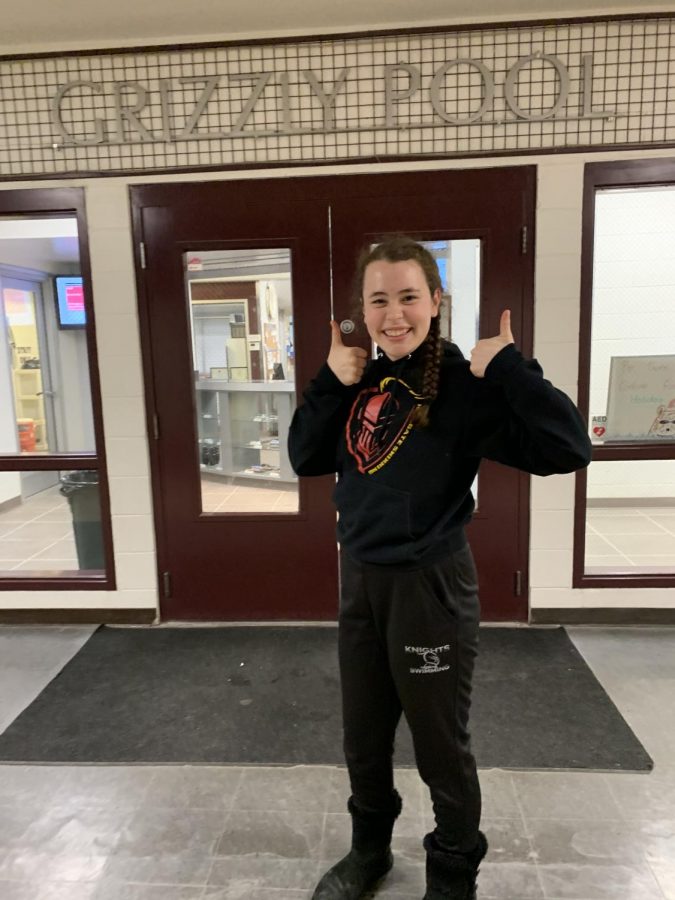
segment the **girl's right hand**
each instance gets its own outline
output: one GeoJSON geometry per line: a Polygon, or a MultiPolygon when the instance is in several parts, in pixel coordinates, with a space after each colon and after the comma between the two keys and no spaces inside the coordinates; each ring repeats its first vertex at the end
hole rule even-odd
{"type": "Polygon", "coordinates": [[[356,385],[361,379],[368,360],[368,353],[360,347],[349,347],[343,344],[340,328],[336,321],[332,320],[330,324],[331,330],[331,345],[327,363],[331,370],[344,386],[356,385]]]}

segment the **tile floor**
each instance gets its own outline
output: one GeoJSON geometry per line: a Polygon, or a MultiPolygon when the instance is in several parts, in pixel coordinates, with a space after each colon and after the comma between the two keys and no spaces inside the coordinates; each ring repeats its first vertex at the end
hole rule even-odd
{"type": "MultiPolygon", "coordinates": [[[[68,499],[61,495],[57,486],[34,495],[19,505],[0,511],[0,570],[26,574],[46,570],[79,570],[72,523],[72,512],[68,499]]],[[[291,513],[299,511],[297,485],[271,484],[259,485],[254,482],[233,484],[215,482],[205,477],[202,481],[202,507],[205,512],[262,512],[291,513]]]]}
{"type": "MultiPolygon", "coordinates": [[[[11,900],[296,900],[309,897],[319,873],[347,849],[349,829],[345,808],[347,792],[344,770],[330,767],[60,766],[0,766],[0,899],[11,900]]],[[[675,629],[570,628],[574,641],[656,762],[651,774],[482,770],[484,825],[492,847],[480,875],[479,900],[675,900],[675,629]]],[[[6,727],[86,640],[91,628],[34,628],[0,627],[0,731],[6,727]]],[[[414,770],[399,770],[396,778],[406,806],[394,832],[395,867],[377,896],[383,900],[420,900],[423,894],[423,855],[419,839],[432,824],[427,794],[414,770]]]]}
{"type": "Polygon", "coordinates": [[[675,505],[654,507],[592,507],[587,510],[586,533],[586,566],[596,573],[609,570],[640,568],[648,571],[675,572],[675,505]]]}
{"type": "MultiPolygon", "coordinates": [[[[675,573],[675,506],[590,508],[587,515],[586,564],[595,573],[640,568],[647,571],[675,573]]],[[[33,496],[19,506],[0,512],[0,570],[23,571],[77,569],[78,564],[72,525],[72,515],[68,500],[55,487],[33,496]]],[[[265,512],[292,513],[298,510],[297,485],[242,483],[236,484],[224,483],[212,478],[202,478],[202,507],[205,512],[265,512]]]]}

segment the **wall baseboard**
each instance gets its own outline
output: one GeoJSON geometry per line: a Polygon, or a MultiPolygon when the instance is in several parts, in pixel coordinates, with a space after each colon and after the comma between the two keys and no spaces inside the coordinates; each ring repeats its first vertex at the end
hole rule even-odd
{"type": "Polygon", "coordinates": [[[157,614],[155,609],[0,609],[0,625],[68,625],[91,624],[153,624],[156,620],[157,614]]]}
{"type": "Polygon", "coordinates": [[[656,625],[675,626],[675,608],[530,608],[530,624],[591,625],[624,625],[631,626],[656,625]]]}

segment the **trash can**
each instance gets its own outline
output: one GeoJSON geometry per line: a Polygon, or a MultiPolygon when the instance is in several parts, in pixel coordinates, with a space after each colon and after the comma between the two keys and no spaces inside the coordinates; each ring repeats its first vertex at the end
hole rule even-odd
{"type": "Polygon", "coordinates": [[[105,569],[104,552],[101,525],[100,503],[98,487],[99,480],[97,471],[77,470],[63,473],[60,477],[61,486],[60,493],[68,499],[71,510],[78,561],[80,569],[105,569]]]}

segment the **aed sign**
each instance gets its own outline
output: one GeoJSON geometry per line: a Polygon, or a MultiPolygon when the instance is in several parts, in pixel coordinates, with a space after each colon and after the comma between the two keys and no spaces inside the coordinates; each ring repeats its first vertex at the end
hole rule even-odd
{"type": "Polygon", "coordinates": [[[508,70],[497,75],[483,62],[469,57],[447,60],[425,76],[420,67],[404,61],[369,70],[368,78],[355,67],[344,67],[327,83],[313,70],[202,75],[158,79],[144,84],[137,80],[120,80],[101,83],[89,80],[73,80],[61,85],[50,100],[50,116],[59,138],[53,147],[110,145],[144,142],[173,142],[230,138],[315,134],[386,129],[407,129],[434,125],[457,126],[573,119],[615,118],[617,110],[593,108],[593,56],[584,55],[571,69],[559,56],[538,52],[517,59],[508,70]],[[532,110],[519,97],[519,79],[534,66],[546,74],[553,91],[546,94],[548,108],[532,110]],[[368,94],[385,98],[374,109],[340,103],[352,94],[358,99],[367,82],[368,94]],[[320,124],[310,127],[302,124],[300,115],[309,100],[320,113],[320,124]],[[70,105],[77,109],[77,119],[89,123],[75,134],[69,122],[70,105]],[[207,123],[215,118],[232,122],[226,130],[215,129],[207,123]],[[480,89],[472,101],[466,86],[468,79],[480,89]],[[173,112],[177,99],[186,108],[179,119],[173,112]],[[457,100],[471,107],[459,114],[457,100]],[[186,92],[195,98],[186,105],[186,92]],[[417,120],[412,120],[411,109],[415,108],[417,120]]]}

